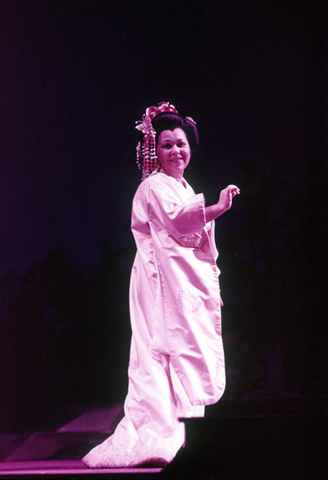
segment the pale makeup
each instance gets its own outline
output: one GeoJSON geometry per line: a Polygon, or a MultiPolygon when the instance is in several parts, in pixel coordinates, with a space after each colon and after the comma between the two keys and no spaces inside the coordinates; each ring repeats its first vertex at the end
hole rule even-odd
{"type": "Polygon", "coordinates": [[[181,181],[184,171],[190,162],[191,154],[191,150],[185,133],[181,128],[177,128],[172,131],[170,130],[165,130],[161,132],[158,138],[157,153],[157,157],[162,169],[166,174],[175,178],[181,181]]]}

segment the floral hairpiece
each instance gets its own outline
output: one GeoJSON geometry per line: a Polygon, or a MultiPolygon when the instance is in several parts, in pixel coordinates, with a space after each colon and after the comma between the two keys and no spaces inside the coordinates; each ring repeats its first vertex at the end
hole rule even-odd
{"type": "Polygon", "coordinates": [[[155,117],[161,113],[174,113],[179,114],[176,108],[168,102],[160,102],[157,107],[155,106],[148,107],[141,121],[137,121],[135,128],[144,134],[143,143],[139,142],[136,148],[137,157],[136,162],[138,166],[142,171],[142,180],[148,177],[154,170],[158,169],[159,165],[156,154],[156,132],[152,125],[152,122],[155,117]]]}

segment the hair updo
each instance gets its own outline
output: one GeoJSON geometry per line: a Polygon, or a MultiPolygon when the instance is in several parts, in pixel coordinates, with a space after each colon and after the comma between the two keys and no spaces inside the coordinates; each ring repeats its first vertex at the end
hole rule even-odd
{"type": "Polygon", "coordinates": [[[189,117],[183,118],[177,114],[169,112],[159,114],[153,119],[152,124],[153,127],[156,132],[156,146],[157,148],[158,139],[161,132],[165,130],[169,130],[173,131],[177,128],[181,128],[186,135],[190,148],[192,152],[196,151],[199,143],[199,139],[198,132],[195,122],[188,118],[189,117]]]}

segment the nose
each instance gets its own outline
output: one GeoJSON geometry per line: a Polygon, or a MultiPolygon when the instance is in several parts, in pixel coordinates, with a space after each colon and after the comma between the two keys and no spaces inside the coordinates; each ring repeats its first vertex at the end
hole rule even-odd
{"type": "Polygon", "coordinates": [[[180,150],[178,146],[177,145],[173,145],[171,151],[173,154],[178,153],[179,153],[180,150]]]}

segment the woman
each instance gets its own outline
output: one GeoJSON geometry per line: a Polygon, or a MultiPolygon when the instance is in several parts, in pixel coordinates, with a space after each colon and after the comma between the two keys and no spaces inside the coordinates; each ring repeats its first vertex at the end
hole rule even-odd
{"type": "Polygon", "coordinates": [[[184,179],[183,174],[198,143],[198,135],[195,122],[189,117],[181,118],[174,106],[164,102],[155,107],[149,107],[137,127],[143,134],[143,143],[137,146],[137,162],[142,171],[142,180],[133,201],[131,226],[137,248],[137,252],[131,274],[130,293],[130,310],[132,334],[128,374],[129,380],[128,392],[124,406],[125,415],[112,436],[91,451],[83,460],[87,466],[95,468],[137,466],[145,463],[156,465],[165,465],[172,461],[185,439],[184,425],[178,418],[204,416],[205,405],[216,403],[223,394],[225,383],[225,372],[221,330],[221,303],[216,260],[218,254],[214,238],[214,220],[231,207],[233,197],[241,192],[234,184],[221,191],[218,204],[206,207],[203,194],[196,194],[184,179]]]}

